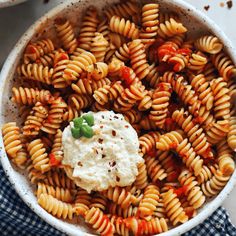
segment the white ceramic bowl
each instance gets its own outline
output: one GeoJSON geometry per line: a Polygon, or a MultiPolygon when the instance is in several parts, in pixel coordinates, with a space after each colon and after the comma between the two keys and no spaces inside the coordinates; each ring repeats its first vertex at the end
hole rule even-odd
{"type": "Polygon", "coordinates": [[[8,7],[11,6],[16,5],[23,2],[28,1],[26,0],[0,0],[0,8],[8,7]]]}
{"type": "MultiPolygon", "coordinates": [[[[78,20],[85,9],[88,6],[92,3],[100,9],[109,3],[116,2],[113,0],[98,0],[94,1],[86,0],[69,0],[59,5],[37,21],[34,25],[31,26],[28,30],[21,38],[11,52],[6,61],[3,67],[0,78],[0,124],[11,121],[16,121],[20,123],[19,119],[15,114],[14,110],[15,108],[9,100],[11,93],[12,81],[15,70],[26,44],[33,38],[45,36],[53,37],[54,33],[52,33],[53,20],[58,16],[67,18],[77,25],[79,24],[78,20]]],[[[44,220],[56,228],[70,235],[90,235],[85,233],[88,229],[83,223],[72,224],[58,219],[49,214],[38,205],[31,186],[25,177],[20,172],[16,171],[9,161],[7,157],[3,146],[2,137],[0,137],[1,155],[1,161],[6,174],[15,188],[19,195],[30,208],[44,220]]],[[[236,62],[236,54],[230,41],[216,24],[195,8],[181,0],[159,0],[161,7],[169,10],[175,11],[181,15],[183,21],[190,31],[191,34],[202,34],[207,32],[211,32],[220,38],[225,45],[225,49],[230,55],[234,62],[236,62]]],[[[202,222],[220,206],[224,200],[229,194],[236,182],[236,172],[235,172],[225,187],[217,197],[210,201],[199,211],[198,215],[184,224],[172,229],[165,233],[159,234],[162,236],[179,235],[191,229],[202,222]]]]}

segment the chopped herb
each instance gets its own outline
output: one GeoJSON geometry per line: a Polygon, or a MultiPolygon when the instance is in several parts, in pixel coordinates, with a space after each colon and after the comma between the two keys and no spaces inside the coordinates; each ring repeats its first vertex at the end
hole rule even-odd
{"type": "Polygon", "coordinates": [[[81,137],[81,132],[80,128],[71,128],[71,133],[73,137],[73,138],[77,139],[81,137]]]}
{"type": "Polygon", "coordinates": [[[82,116],[85,121],[86,121],[89,126],[93,126],[94,124],[94,116],[91,114],[87,114],[82,116]]]}
{"type": "Polygon", "coordinates": [[[108,172],[111,172],[110,168],[109,170],[108,168],[108,172]]]}
{"type": "Polygon", "coordinates": [[[82,117],[78,117],[74,119],[73,118],[74,127],[77,128],[81,128],[81,127],[83,123],[83,118],[82,117]]]}
{"type": "Polygon", "coordinates": [[[82,135],[87,138],[90,138],[94,135],[93,130],[89,125],[82,125],[81,130],[82,135]]]}

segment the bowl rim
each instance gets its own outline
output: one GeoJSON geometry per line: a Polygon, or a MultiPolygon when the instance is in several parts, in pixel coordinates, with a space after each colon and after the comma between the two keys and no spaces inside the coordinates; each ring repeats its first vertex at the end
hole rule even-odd
{"type": "MultiPolygon", "coordinates": [[[[8,75],[12,74],[11,68],[13,66],[17,56],[31,39],[35,34],[36,30],[40,27],[40,25],[60,12],[69,6],[69,8],[74,6],[72,5],[81,1],[81,3],[85,0],[68,0],[61,3],[42,16],[34,23],[27,30],[21,37],[11,51],[4,63],[0,76],[0,104],[2,104],[4,83],[6,83],[8,75]]],[[[4,170],[8,178],[18,194],[25,203],[41,218],[52,226],[55,227],[62,232],[72,235],[91,235],[91,234],[83,232],[78,229],[73,228],[63,224],[59,224],[63,221],[42,210],[42,209],[39,205],[32,207],[32,200],[26,196],[24,191],[15,179],[14,170],[8,158],[4,148],[1,131],[0,138],[0,153],[2,156],[0,159],[4,170]]],[[[212,201],[208,203],[207,207],[200,212],[196,216],[185,223],[158,235],[163,236],[179,235],[188,231],[204,221],[209,216],[219,207],[233,189],[234,185],[236,185],[236,170],[234,172],[227,184],[224,188],[212,201]]],[[[230,40],[215,22],[195,7],[188,3],[181,0],[156,0],[160,4],[172,4],[189,11],[201,22],[207,25],[216,36],[220,38],[223,43],[227,52],[230,56],[234,63],[236,63],[236,54],[233,49],[235,48],[230,40]]],[[[2,114],[2,108],[0,105],[0,114],[2,114]]]]}
{"type": "Polygon", "coordinates": [[[0,0],[0,8],[3,8],[13,6],[24,2],[28,0],[13,0],[15,1],[9,0],[0,0]]]}

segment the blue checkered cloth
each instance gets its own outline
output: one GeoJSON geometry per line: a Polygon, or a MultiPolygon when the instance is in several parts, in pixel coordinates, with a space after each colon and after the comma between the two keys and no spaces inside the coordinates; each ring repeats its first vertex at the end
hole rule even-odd
{"type": "MultiPolygon", "coordinates": [[[[34,213],[19,197],[15,191],[12,187],[3,170],[0,164],[0,236],[11,236],[15,235],[20,236],[60,236],[65,235],[45,222],[34,213]]],[[[183,236],[236,236],[236,228],[232,224],[226,211],[223,207],[220,207],[206,220],[201,224],[196,227],[183,236]]]]}

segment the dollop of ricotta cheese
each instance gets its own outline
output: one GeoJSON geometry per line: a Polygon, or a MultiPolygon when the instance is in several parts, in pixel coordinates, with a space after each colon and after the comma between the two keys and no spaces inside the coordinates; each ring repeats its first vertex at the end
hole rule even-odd
{"type": "Polygon", "coordinates": [[[81,137],[78,139],[72,138],[71,129],[73,126],[73,121],[64,129],[62,139],[64,155],[62,162],[69,177],[74,181],[76,185],[90,192],[93,190],[100,191],[106,190],[110,187],[121,186],[129,186],[134,182],[138,172],[137,164],[143,162],[143,157],[139,154],[139,142],[137,134],[133,127],[127,122],[121,114],[116,114],[112,111],[102,111],[96,113],[92,112],[88,112],[94,116],[94,126],[92,126],[94,133],[92,138],[81,137]]]}

